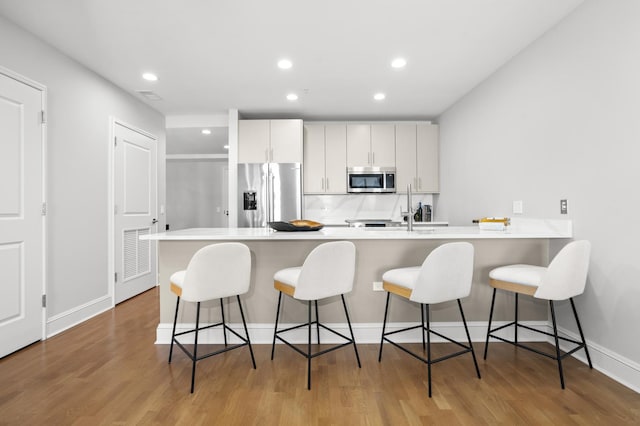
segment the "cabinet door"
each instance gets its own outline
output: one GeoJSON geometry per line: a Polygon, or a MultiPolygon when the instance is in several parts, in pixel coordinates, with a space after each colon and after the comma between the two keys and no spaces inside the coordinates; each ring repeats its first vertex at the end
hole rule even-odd
{"type": "Polygon", "coordinates": [[[429,124],[418,124],[417,129],[417,155],[418,161],[416,166],[417,170],[418,187],[420,192],[425,192],[434,193],[439,192],[439,129],[437,125],[429,124]]]}
{"type": "Polygon", "coordinates": [[[395,124],[371,124],[371,165],[379,167],[396,167],[395,150],[395,124]]]}
{"type": "Polygon", "coordinates": [[[346,176],[347,160],[347,134],[346,125],[343,124],[325,125],[325,192],[333,194],[347,194],[347,189],[346,184],[347,180],[346,176]]]}
{"type": "Polygon", "coordinates": [[[416,124],[398,124],[396,127],[396,186],[397,192],[406,193],[408,184],[412,184],[412,191],[418,191],[416,167],[417,161],[422,161],[416,157],[416,124]]]}
{"type": "Polygon", "coordinates": [[[304,181],[304,194],[310,194],[325,193],[325,130],[324,125],[312,124],[308,124],[304,126],[304,146],[303,153],[304,161],[303,165],[304,181]]]}
{"type": "Polygon", "coordinates": [[[303,144],[303,127],[302,120],[296,119],[287,119],[283,120],[271,120],[270,125],[270,161],[276,163],[303,163],[303,158],[302,146],[303,144]]]}
{"type": "Polygon", "coordinates": [[[347,136],[347,165],[350,167],[371,166],[371,155],[370,151],[371,143],[371,126],[368,124],[347,124],[346,128],[347,136]]]}
{"type": "Polygon", "coordinates": [[[238,163],[261,163],[268,162],[268,152],[270,133],[270,125],[269,120],[239,120],[238,129],[238,163]]]}

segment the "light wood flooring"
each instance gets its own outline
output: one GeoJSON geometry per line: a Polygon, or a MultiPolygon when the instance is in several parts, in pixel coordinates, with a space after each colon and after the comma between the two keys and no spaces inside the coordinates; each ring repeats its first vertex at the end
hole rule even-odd
{"type": "MultiPolygon", "coordinates": [[[[349,346],[312,360],[312,391],[306,390],[306,359],[283,345],[277,347],[274,361],[270,361],[270,345],[254,345],[257,369],[252,369],[248,349],[242,348],[198,362],[195,394],[189,394],[190,363],[181,351],[175,351],[172,365],[167,364],[168,345],[153,345],[158,321],[158,292],[154,289],[120,305],[116,308],[46,341],[38,343],[0,360],[0,425],[17,425],[176,424],[183,425],[299,425],[510,424],[590,424],[605,425],[640,424],[640,395],[572,358],[565,361],[566,390],[560,390],[556,366],[553,361],[503,343],[491,343],[487,362],[482,360],[483,343],[475,344],[483,379],[476,378],[470,354],[433,365],[433,399],[427,397],[426,366],[390,345],[385,346],[382,364],[377,361],[378,345],[358,345],[363,367],[358,370],[353,351],[349,346]]],[[[451,347],[440,343],[435,349],[439,354],[451,347]]]]}

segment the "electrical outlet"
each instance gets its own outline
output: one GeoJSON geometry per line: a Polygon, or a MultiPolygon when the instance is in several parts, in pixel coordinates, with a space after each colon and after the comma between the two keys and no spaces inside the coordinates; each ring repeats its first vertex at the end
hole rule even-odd
{"type": "Polygon", "coordinates": [[[381,282],[373,282],[373,291],[384,291],[383,288],[383,283],[381,282]]]}
{"type": "Polygon", "coordinates": [[[523,201],[519,200],[520,201],[514,201],[513,204],[513,214],[523,214],[523,201]]]}
{"type": "Polygon", "coordinates": [[[560,213],[563,214],[567,214],[567,199],[561,199],[560,202],[560,213]]]}

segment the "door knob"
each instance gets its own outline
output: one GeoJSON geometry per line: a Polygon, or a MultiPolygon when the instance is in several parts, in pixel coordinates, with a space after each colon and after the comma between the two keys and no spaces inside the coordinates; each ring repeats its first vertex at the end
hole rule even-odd
{"type": "Polygon", "coordinates": [[[158,223],[158,220],[155,218],[152,219],[152,224],[154,224],[158,223]]]}

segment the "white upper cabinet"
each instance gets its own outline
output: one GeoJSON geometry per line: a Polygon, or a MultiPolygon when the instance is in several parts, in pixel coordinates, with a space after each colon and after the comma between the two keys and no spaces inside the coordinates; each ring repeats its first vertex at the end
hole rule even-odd
{"type": "Polygon", "coordinates": [[[304,129],[304,194],[346,194],[346,124],[329,125],[317,124],[305,124],[304,129]]]}
{"type": "Polygon", "coordinates": [[[396,167],[395,130],[395,124],[371,124],[371,165],[377,167],[396,167]]]}
{"type": "Polygon", "coordinates": [[[373,167],[395,167],[395,129],[394,124],[347,124],[347,164],[349,167],[366,166],[373,167]]]}
{"type": "Polygon", "coordinates": [[[303,131],[302,120],[294,119],[286,119],[282,120],[239,120],[238,137],[238,163],[262,163],[266,162],[283,163],[299,163],[303,162],[302,147],[303,131]]]}
{"type": "Polygon", "coordinates": [[[346,126],[347,138],[347,164],[349,167],[360,166],[371,166],[371,126],[368,124],[349,124],[346,126]]]}
{"type": "Polygon", "coordinates": [[[238,163],[264,163],[269,161],[270,137],[270,120],[239,120],[238,129],[238,163]]]}
{"type": "Polygon", "coordinates": [[[411,184],[413,192],[432,193],[439,192],[439,143],[438,126],[429,123],[407,124],[396,124],[396,179],[398,192],[406,192],[408,184],[411,184]]]}
{"type": "Polygon", "coordinates": [[[325,151],[326,193],[337,194],[347,194],[346,179],[346,166],[347,147],[346,124],[325,125],[325,151]]]}

